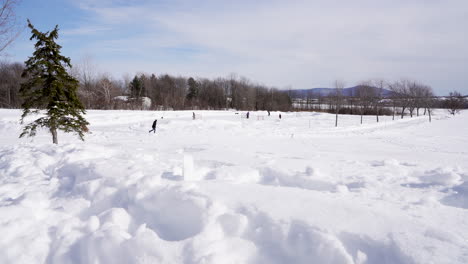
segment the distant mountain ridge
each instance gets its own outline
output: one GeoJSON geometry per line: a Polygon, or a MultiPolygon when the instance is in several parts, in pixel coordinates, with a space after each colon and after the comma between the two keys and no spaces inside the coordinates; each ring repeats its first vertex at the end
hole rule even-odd
{"type": "MultiPolygon", "coordinates": [[[[299,89],[291,90],[289,91],[289,95],[293,98],[307,98],[308,94],[310,96],[328,96],[333,93],[336,89],[334,88],[313,88],[311,89],[299,89]]],[[[343,88],[342,93],[342,95],[347,97],[356,96],[358,93],[358,87],[360,86],[352,86],[354,87],[343,88]]],[[[393,92],[391,91],[386,89],[382,89],[382,96],[385,97],[389,97],[391,96],[393,92]]],[[[379,88],[375,87],[371,87],[377,92],[378,92],[379,88]]]]}

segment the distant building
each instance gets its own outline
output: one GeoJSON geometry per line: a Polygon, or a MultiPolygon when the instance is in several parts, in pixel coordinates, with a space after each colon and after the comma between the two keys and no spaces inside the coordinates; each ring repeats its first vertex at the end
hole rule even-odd
{"type": "Polygon", "coordinates": [[[113,98],[114,104],[115,104],[115,108],[120,109],[125,109],[144,110],[149,110],[151,107],[151,99],[147,97],[131,98],[133,97],[125,96],[118,96],[113,98]]]}

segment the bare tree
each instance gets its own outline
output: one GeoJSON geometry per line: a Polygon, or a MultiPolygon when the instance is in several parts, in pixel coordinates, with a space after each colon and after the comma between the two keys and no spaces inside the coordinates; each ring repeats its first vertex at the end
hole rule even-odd
{"type": "Polygon", "coordinates": [[[78,90],[78,94],[82,102],[87,109],[96,108],[94,100],[97,98],[96,91],[97,66],[94,64],[92,56],[88,54],[86,54],[78,61],[71,70],[72,75],[79,80],[80,84],[78,90]]]}
{"type": "Polygon", "coordinates": [[[389,87],[392,92],[392,100],[394,100],[394,113],[395,111],[396,106],[400,107],[401,111],[401,119],[403,119],[405,111],[410,105],[412,99],[410,95],[409,88],[411,81],[404,79],[401,80],[393,83],[389,85],[389,87]]]}
{"type": "Polygon", "coordinates": [[[2,53],[4,49],[10,45],[18,36],[20,31],[19,32],[18,26],[15,15],[14,10],[20,0],[0,0],[0,53],[2,53]]]}
{"type": "Polygon", "coordinates": [[[423,90],[422,95],[423,99],[422,100],[423,103],[425,108],[425,113],[427,109],[429,118],[429,122],[431,122],[432,107],[434,106],[434,94],[431,87],[429,86],[423,86],[423,90]]]}
{"type": "Polygon", "coordinates": [[[415,81],[411,81],[407,80],[406,83],[406,89],[407,93],[405,99],[407,100],[408,104],[407,104],[411,119],[413,116],[414,110],[419,107],[418,106],[422,89],[421,90],[421,85],[419,84],[415,81]]]}
{"type": "Polygon", "coordinates": [[[175,85],[175,104],[174,104],[176,109],[184,109],[187,91],[188,90],[187,79],[183,77],[179,76],[180,77],[176,77],[174,81],[175,85]]]}
{"type": "Polygon", "coordinates": [[[340,80],[335,80],[334,85],[335,89],[331,97],[334,103],[335,109],[335,117],[336,115],[335,122],[335,127],[337,127],[338,123],[338,118],[339,110],[340,110],[343,99],[343,94],[342,94],[344,86],[345,86],[344,82],[340,80]]]}
{"type": "Polygon", "coordinates": [[[318,110],[321,111],[322,111],[323,96],[319,93],[317,93],[316,98],[318,106],[318,110]]]}
{"type": "Polygon", "coordinates": [[[371,107],[372,106],[375,99],[375,91],[373,87],[371,86],[371,82],[367,81],[368,82],[362,82],[359,86],[358,84],[357,95],[358,99],[359,97],[360,113],[361,117],[360,122],[362,125],[363,121],[363,116],[371,107]]]}
{"type": "Polygon", "coordinates": [[[388,88],[391,92],[390,99],[391,99],[392,107],[392,120],[396,120],[395,119],[396,108],[398,104],[398,100],[399,94],[397,93],[398,89],[398,87],[397,82],[393,83],[388,83],[388,88]]]}
{"type": "Polygon", "coordinates": [[[112,80],[112,79],[107,73],[97,78],[96,87],[96,93],[97,97],[96,102],[96,107],[100,109],[109,109],[113,108],[113,98],[121,94],[121,90],[116,82],[112,80]]]}
{"type": "Polygon", "coordinates": [[[379,120],[379,116],[381,108],[381,102],[383,97],[383,93],[385,85],[385,81],[382,79],[375,79],[373,82],[373,86],[375,86],[376,90],[374,94],[375,94],[374,106],[375,106],[376,121],[378,124],[379,120]]]}
{"type": "Polygon", "coordinates": [[[455,115],[455,114],[460,112],[460,111],[464,106],[465,101],[464,100],[463,96],[457,91],[452,91],[454,92],[450,92],[448,98],[445,100],[444,105],[447,109],[450,114],[455,115]]]}
{"type": "Polygon", "coordinates": [[[426,98],[425,97],[427,88],[428,87],[422,84],[417,84],[414,90],[414,92],[413,94],[415,98],[416,115],[419,116],[419,111],[421,108],[425,108],[426,102],[425,103],[426,98]]]}

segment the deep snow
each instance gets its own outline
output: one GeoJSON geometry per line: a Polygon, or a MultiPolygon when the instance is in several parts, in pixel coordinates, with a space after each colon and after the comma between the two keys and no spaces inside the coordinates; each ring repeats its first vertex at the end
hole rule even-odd
{"type": "Polygon", "coordinates": [[[425,116],[392,121],[390,117],[381,117],[381,122],[377,124],[374,117],[365,117],[363,126],[359,124],[360,116],[340,116],[339,127],[334,128],[334,115],[314,113],[283,113],[280,121],[277,113],[252,112],[249,121],[230,111],[210,111],[196,112],[202,119],[192,120],[192,111],[163,112],[141,111],[87,111],[90,133],[82,143],[73,134],[59,134],[59,145],[51,145],[51,136],[44,130],[34,138],[20,139],[19,110],[0,110],[0,263],[426,263],[468,263],[468,112],[452,117],[441,111],[437,111],[430,124],[425,116]],[[158,118],[157,134],[148,133],[154,118],[158,118]]]}

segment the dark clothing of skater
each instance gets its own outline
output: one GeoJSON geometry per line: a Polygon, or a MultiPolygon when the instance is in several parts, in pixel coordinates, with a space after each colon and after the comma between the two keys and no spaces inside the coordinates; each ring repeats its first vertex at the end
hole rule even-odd
{"type": "Polygon", "coordinates": [[[282,118],[280,113],[279,115],[279,119],[281,119],[282,118]]]}
{"type": "Polygon", "coordinates": [[[152,130],[149,131],[149,133],[153,131],[155,134],[156,131],[157,119],[155,120],[154,121],[152,125],[152,130]]]}
{"type": "Polygon", "coordinates": [[[270,116],[270,111],[266,111],[268,112],[268,116],[270,116]]]}
{"type": "Polygon", "coordinates": [[[248,120],[249,118],[249,112],[247,112],[246,117],[248,120]]]}
{"type": "Polygon", "coordinates": [[[194,112],[193,113],[193,120],[197,119],[196,118],[196,116],[194,112]]]}

